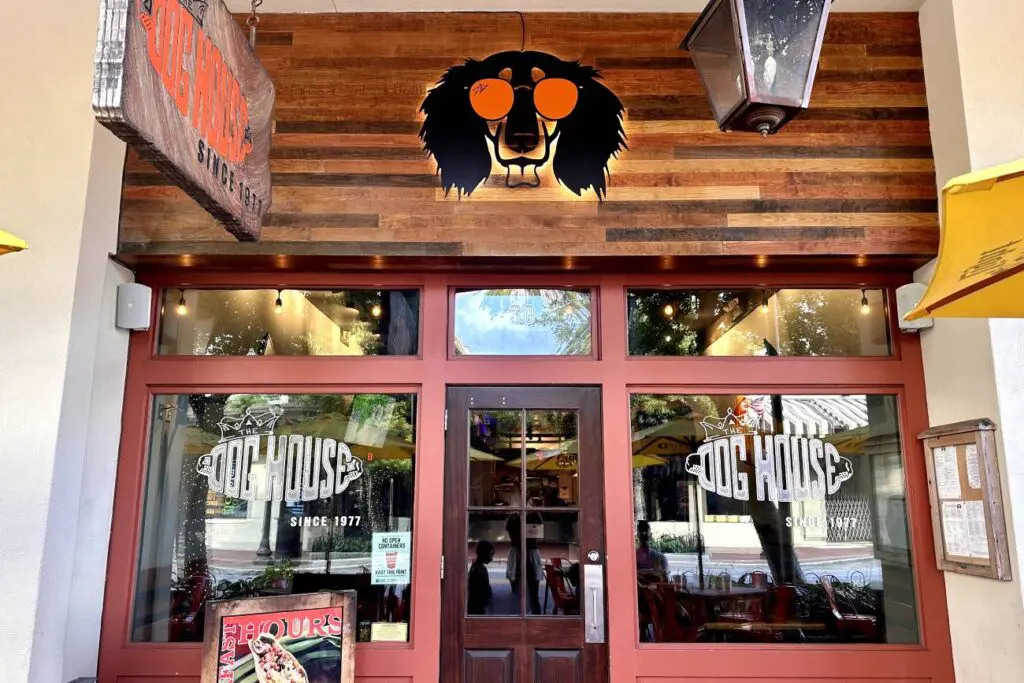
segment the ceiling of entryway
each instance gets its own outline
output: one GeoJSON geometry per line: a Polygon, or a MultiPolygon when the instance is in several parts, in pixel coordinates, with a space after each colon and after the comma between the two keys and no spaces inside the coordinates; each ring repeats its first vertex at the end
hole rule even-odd
{"type": "MultiPolygon", "coordinates": [[[[413,2],[406,0],[265,0],[259,11],[270,13],[373,12],[445,11],[517,11],[644,12],[698,12],[707,4],[705,0],[459,0],[420,0],[413,2]]],[[[833,11],[916,11],[923,5],[925,0],[835,0],[833,11]]],[[[250,0],[225,0],[233,11],[246,11],[250,6],[250,0]]]]}

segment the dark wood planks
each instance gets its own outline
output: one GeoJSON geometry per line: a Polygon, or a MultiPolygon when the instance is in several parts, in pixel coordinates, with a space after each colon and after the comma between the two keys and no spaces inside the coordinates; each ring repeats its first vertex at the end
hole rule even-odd
{"type": "Polygon", "coordinates": [[[279,88],[272,165],[275,193],[260,245],[239,245],[146,162],[129,155],[123,194],[120,253],[138,260],[156,254],[339,256],[383,255],[400,257],[715,256],[830,254],[927,257],[937,251],[938,235],[936,191],[917,20],[914,14],[835,14],[830,22],[811,110],[770,140],[718,132],[691,59],[677,48],[694,15],[638,14],[527,14],[528,47],[596,65],[628,109],[629,151],[612,164],[607,201],[575,197],[547,177],[543,188],[510,190],[496,174],[468,199],[446,197],[417,137],[421,99],[447,66],[519,46],[520,24],[515,14],[400,14],[266,15],[260,25],[258,52],[279,88]]]}

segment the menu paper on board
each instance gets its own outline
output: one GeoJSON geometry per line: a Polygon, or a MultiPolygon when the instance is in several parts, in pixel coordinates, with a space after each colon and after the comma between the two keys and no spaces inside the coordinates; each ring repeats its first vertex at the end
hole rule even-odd
{"type": "Polygon", "coordinates": [[[970,549],[969,530],[965,505],[962,501],[942,502],[941,516],[943,535],[947,555],[961,557],[970,557],[970,549]]]}
{"type": "Polygon", "coordinates": [[[321,609],[296,610],[246,615],[226,616],[221,619],[218,646],[217,683],[336,683],[340,680],[342,667],[342,638],[344,622],[344,607],[337,606],[321,609]]]}
{"type": "Polygon", "coordinates": [[[938,493],[940,500],[958,499],[962,498],[962,494],[956,447],[941,447],[933,450],[934,471],[938,493]]]}
{"type": "Polygon", "coordinates": [[[976,444],[970,444],[965,447],[968,482],[971,489],[979,490],[982,488],[980,463],[978,455],[978,449],[976,444]]]}
{"type": "Polygon", "coordinates": [[[984,502],[980,501],[966,501],[967,521],[970,538],[970,556],[983,559],[989,558],[989,550],[984,502]]]}
{"type": "Polygon", "coordinates": [[[411,569],[411,532],[390,532],[388,533],[374,533],[372,537],[371,580],[372,585],[390,585],[409,584],[411,569]]]}

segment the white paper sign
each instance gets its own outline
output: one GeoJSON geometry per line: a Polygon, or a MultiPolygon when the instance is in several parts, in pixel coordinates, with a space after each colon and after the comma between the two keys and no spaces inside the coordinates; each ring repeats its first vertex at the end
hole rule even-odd
{"type": "Polygon", "coordinates": [[[986,559],[989,557],[989,550],[985,517],[984,501],[966,501],[968,527],[970,536],[970,553],[971,557],[986,559]]]}
{"type": "Polygon", "coordinates": [[[411,532],[406,532],[374,533],[372,537],[371,580],[372,585],[386,585],[409,584],[411,571],[411,532]]]}
{"type": "Polygon", "coordinates": [[[934,468],[939,500],[958,499],[962,497],[960,477],[957,459],[956,447],[943,447],[934,449],[934,468]]]}
{"type": "Polygon", "coordinates": [[[969,530],[965,505],[961,500],[951,502],[943,502],[941,519],[946,551],[948,555],[960,557],[970,557],[969,530]]]}
{"type": "Polygon", "coordinates": [[[979,490],[982,488],[981,479],[980,464],[978,454],[978,449],[976,444],[970,444],[965,447],[968,482],[971,489],[979,490]]]}

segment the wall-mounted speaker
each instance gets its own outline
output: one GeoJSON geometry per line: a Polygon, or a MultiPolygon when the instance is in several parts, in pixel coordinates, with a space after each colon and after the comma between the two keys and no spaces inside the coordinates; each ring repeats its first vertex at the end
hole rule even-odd
{"type": "Polygon", "coordinates": [[[150,327],[152,308],[152,289],[147,286],[135,283],[126,283],[118,286],[117,292],[116,323],[117,328],[133,331],[147,331],[150,327]]]}

